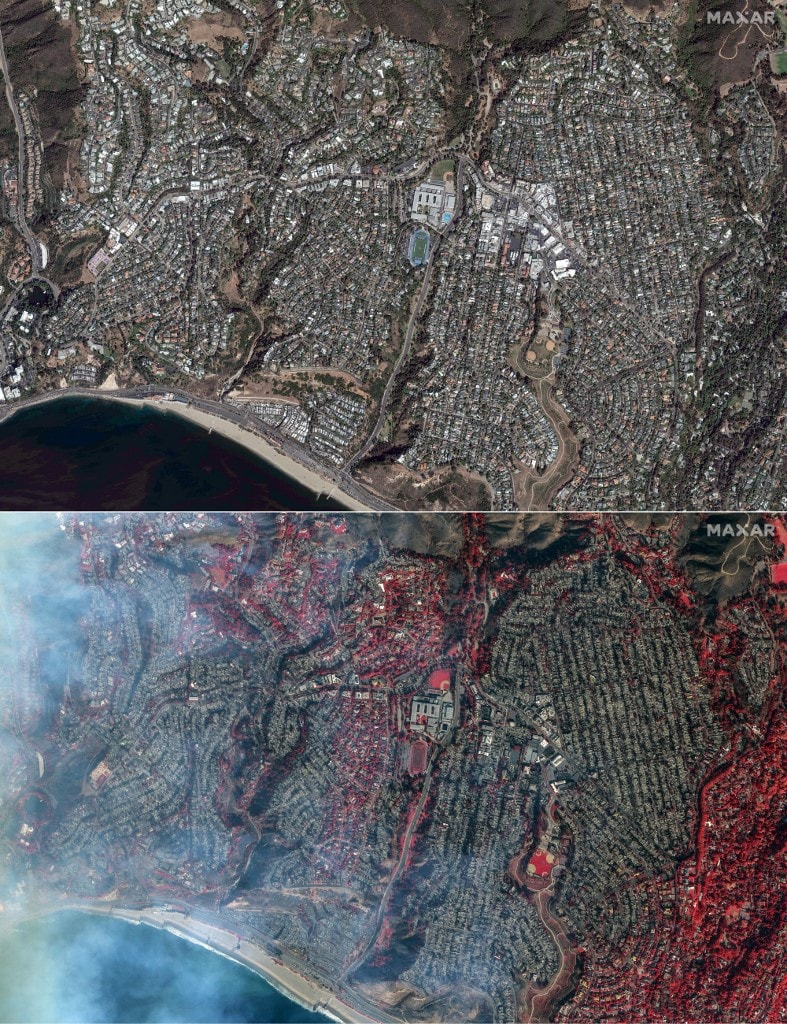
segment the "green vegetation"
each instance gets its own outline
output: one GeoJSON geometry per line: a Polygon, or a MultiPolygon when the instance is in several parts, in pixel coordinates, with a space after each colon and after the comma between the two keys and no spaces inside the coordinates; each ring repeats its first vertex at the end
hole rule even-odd
{"type": "Polygon", "coordinates": [[[568,13],[566,5],[560,0],[519,0],[513,4],[508,0],[485,0],[484,9],[494,37],[501,41],[521,42],[525,44],[537,45],[554,41],[562,34],[566,26],[568,13]]]}
{"type": "Polygon", "coordinates": [[[459,138],[472,127],[475,117],[476,108],[473,102],[475,80],[472,69],[469,65],[464,73],[452,89],[453,101],[446,105],[446,133],[451,138],[459,138]]]}
{"type": "Polygon", "coordinates": [[[126,118],[124,116],[122,122],[117,138],[117,141],[120,148],[124,151],[128,148],[130,139],[128,127],[126,118]]]}
{"type": "Polygon", "coordinates": [[[5,158],[11,160],[15,158],[18,151],[18,141],[14,125],[10,115],[6,108],[7,116],[0,116],[0,158],[5,158]]]}
{"type": "Polygon", "coordinates": [[[419,230],[415,234],[412,253],[414,261],[418,261],[422,262],[425,258],[429,239],[429,235],[425,231],[419,230]]]}
{"type": "Polygon", "coordinates": [[[703,25],[699,22],[698,17],[699,10],[697,0],[690,0],[686,13],[685,20],[679,32],[677,42],[677,53],[678,59],[694,82],[705,92],[710,86],[710,79],[705,65],[697,62],[697,51],[700,46],[705,49],[709,40],[711,26],[703,25]]]}
{"type": "Polygon", "coordinates": [[[371,382],[368,390],[373,403],[378,404],[381,400],[384,393],[387,382],[387,376],[377,377],[371,382]]]}
{"type": "Polygon", "coordinates": [[[436,162],[431,169],[430,174],[431,178],[440,179],[447,173],[454,173],[455,166],[453,161],[448,159],[436,162]]]}
{"type": "Polygon", "coordinates": [[[151,93],[149,87],[143,87],[138,90],[139,110],[139,114],[142,137],[143,151],[146,151],[149,147],[152,135],[152,116],[151,93]]]}
{"type": "Polygon", "coordinates": [[[270,261],[262,271],[257,282],[253,298],[253,305],[260,306],[267,296],[280,268],[285,265],[290,255],[296,251],[303,243],[308,234],[311,218],[311,212],[307,210],[302,220],[289,240],[272,254],[270,261]]]}
{"type": "Polygon", "coordinates": [[[395,67],[391,67],[386,69],[384,73],[386,99],[390,102],[394,103],[403,99],[404,85],[403,78],[399,69],[395,67]]]}
{"type": "Polygon", "coordinates": [[[344,378],[330,374],[325,374],[317,373],[311,375],[312,380],[341,393],[348,394],[354,393],[354,390],[344,378]]]}
{"type": "Polygon", "coordinates": [[[55,247],[55,254],[48,272],[50,277],[62,286],[76,283],[81,273],[83,264],[89,252],[95,249],[102,242],[103,234],[98,231],[93,231],[88,234],[68,241],[55,247]]]}
{"type": "MultiPolygon", "coordinates": [[[[84,91],[79,80],[76,63],[70,45],[70,33],[59,20],[51,4],[42,0],[28,0],[24,3],[12,0],[0,5],[6,56],[14,88],[36,98],[36,111],[45,148],[45,160],[50,177],[56,186],[61,183],[67,155],[66,148],[56,143],[75,134],[74,128],[84,91]]],[[[14,127],[4,100],[0,107],[0,155],[10,155],[7,148],[16,149],[16,135],[8,132],[14,127]]]]}
{"type": "Polygon", "coordinates": [[[259,325],[255,317],[243,311],[239,311],[236,315],[236,319],[232,328],[232,334],[233,344],[237,347],[239,351],[243,351],[247,345],[251,343],[255,337],[259,332],[259,325]]]}

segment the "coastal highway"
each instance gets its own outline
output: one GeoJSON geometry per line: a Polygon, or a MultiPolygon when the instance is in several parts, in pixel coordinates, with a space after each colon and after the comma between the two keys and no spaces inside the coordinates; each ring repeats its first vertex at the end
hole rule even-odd
{"type": "MultiPolygon", "coordinates": [[[[164,410],[176,413],[181,409],[185,417],[189,409],[231,424],[245,433],[257,436],[288,460],[321,479],[322,487],[318,494],[346,504],[347,497],[364,511],[393,511],[396,507],[368,492],[350,476],[346,470],[327,466],[319,462],[307,449],[254,417],[250,412],[222,402],[198,397],[177,389],[149,386],[135,388],[111,390],[68,388],[32,397],[0,409],[0,423],[20,409],[27,408],[64,396],[152,403],[164,410]]],[[[298,479],[298,473],[280,465],[281,471],[298,479]]],[[[232,435],[230,439],[243,445],[243,438],[232,435]]],[[[207,424],[209,432],[213,427],[207,424]]]]}
{"type": "Polygon", "coordinates": [[[313,1011],[322,1013],[334,1020],[353,1024],[401,1024],[401,1018],[387,1014],[384,1007],[371,1002],[350,988],[324,976],[283,949],[277,948],[275,954],[268,951],[265,937],[254,935],[244,936],[233,930],[220,913],[174,901],[155,905],[133,901],[125,905],[101,900],[68,900],[30,901],[19,907],[8,907],[0,919],[0,932],[6,933],[22,922],[62,911],[72,911],[116,918],[134,924],[144,924],[164,930],[241,964],[260,976],[286,997],[313,1011]]]}
{"type": "Polygon", "coordinates": [[[401,1018],[390,1015],[380,1006],[334,979],[323,976],[312,967],[277,946],[275,954],[268,951],[266,938],[261,935],[242,935],[232,929],[220,913],[203,908],[191,908],[187,903],[175,902],[152,905],[133,902],[125,905],[104,901],[67,900],[26,906],[24,910],[16,913],[12,910],[0,924],[8,929],[21,921],[59,911],[68,910],[113,917],[137,924],[142,923],[165,930],[179,937],[192,941],[243,965],[262,977],[278,991],[310,1010],[323,1013],[331,1019],[349,1024],[401,1024],[401,1018]]]}

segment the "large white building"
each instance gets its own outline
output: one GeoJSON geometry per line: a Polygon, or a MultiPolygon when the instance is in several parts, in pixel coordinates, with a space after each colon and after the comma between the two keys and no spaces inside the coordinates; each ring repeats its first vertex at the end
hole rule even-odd
{"type": "Polygon", "coordinates": [[[411,212],[412,219],[422,223],[427,223],[436,227],[451,220],[455,205],[455,194],[447,188],[445,182],[428,179],[417,186],[413,198],[411,212]]]}
{"type": "Polygon", "coordinates": [[[434,694],[424,694],[416,696],[412,699],[410,718],[410,727],[413,732],[424,732],[434,738],[438,738],[444,734],[450,726],[454,716],[454,703],[452,694],[448,691],[434,694]]]}

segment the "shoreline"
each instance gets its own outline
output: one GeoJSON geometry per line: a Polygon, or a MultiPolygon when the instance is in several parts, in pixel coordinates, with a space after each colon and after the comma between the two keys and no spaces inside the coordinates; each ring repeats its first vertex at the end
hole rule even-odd
{"type": "Polygon", "coordinates": [[[268,954],[258,946],[230,932],[181,913],[153,908],[139,911],[113,907],[104,908],[79,908],[80,912],[97,913],[121,919],[133,924],[142,924],[164,930],[246,967],[260,976],[282,995],[311,1012],[320,1012],[341,1024],[371,1024],[371,1019],[361,1015],[339,1014],[344,1006],[331,991],[304,977],[268,954]]]}
{"type": "Polygon", "coordinates": [[[173,414],[189,421],[209,433],[214,432],[235,443],[272,465],[279,472],[300,484],[317,496],[324,496],[337,501],[346,506],[348,511],[373,511],[371,507],[364,504],[346,492],[337,484],[282,452],[272,443],[253,431],[247,430],[224,418],[217,412],[204,412],[178,401],[167,401],[163,399],[136,399],[103,394],[98,397],[106,397],[139,408],[152,408],[173,414]]]}
{"type": "Polygon", "coordinates": [[[8,923],[11,927],[36,917],[45,917],[58,912],[75,912],[114,918],[136,925],[144,925],[160,929],[240,964],[259,976],[280,994],[308,1011],[321,1013],[339,1024],[374,1024],[394,1020],[382,1013],[378,1017],[366,1014],[341,998],[331,989],[303,975],[258,945],[218,925],[211,924],[185,912],[152,906],[139,910],[110,904],[74,902],[46,906],[41,906],[20,915],[8,923]]]}
{"type": "Polygon", "coordinates": [[[314,459],[310,459],[315,465],[307,465],[292,454],[282,451],[275,441],[236,422],[233,417],[241,417],[242,413],[231,406],[232,414],[220,403],[162,389],[139,389],[138,393],[97,389],[65,389],[40,395],[0,408],[0,426],[19,412],[36,406],[66,398],[83,398],[115,402],[139,409],[147,408],[181,417],[208,433],[215,432],[273,467],[276,471],[294,481],[318,497],[326,497],[344,506],[344,510],[350,512],[364,512],[385,511],[394,508],[366,493],[360,485],[352,487],[360,493],[355,495],[326,468],[322,472],[314,459]],[[205,408],[195,408],[194,402],[200,402],[205,408]]]}

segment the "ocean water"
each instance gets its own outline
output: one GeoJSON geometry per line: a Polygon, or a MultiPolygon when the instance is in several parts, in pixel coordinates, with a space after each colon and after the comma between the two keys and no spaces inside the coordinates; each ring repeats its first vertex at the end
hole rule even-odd
{"type": "Polygon", "coordinates": [[[237,444],[164,410],[131,407],[104,399],[67,397],[21,410],[0,425],[0,509],[19,510],[337,510],[344,506],[316,495],[237,444]]]}
{"type": "MultiPolygon", "coordinates": [[[[299,1007],[246,968],[172,934],[142,925],[137,926],[117,919],[66,912],[31,920],[7,931],[0,910],[0,1022],[41,1024],[65,1022],[283,1022],[310,1022],[328,1019],[299,1007]]],[[[0,678],[17,671],[15,656],[19,648],[16,611],[21,601],[27,609],[27,630],[35,632],[41,645],[37,666],[42,703],[41,729],[46,732],[48,716],[56,712],[62,696],[64,669],[77,654],[80,642],[78,622],[85,590],[79,586],[79,545],[58,528],[58,520],[52,513],[0,515],[0,678]]],[[[0,745],[5,736],[0,726],[0,745]]]]}
{"type": "Polygon", "coordinates": [[[286,998],[248,969],[169,933],[144,925],[135,925],[116,919],[71,912],[63,912],[28,921],[9,932],[0,931],[0,1021],[21,1024],[84,1022],[265,1022],[269,1024],[326,1021],[327,1017],[309,1012],[286,998]]]}

